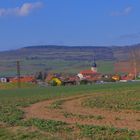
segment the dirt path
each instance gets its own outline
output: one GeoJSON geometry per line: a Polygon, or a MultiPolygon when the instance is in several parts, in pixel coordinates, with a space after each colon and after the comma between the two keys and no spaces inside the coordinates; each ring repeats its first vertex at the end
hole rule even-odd
{"type": "Polygon", "coordinates": [[[103,109],[95,108],[90,108],[82,107],[81,104],[82,100],[94,95],[82,95],[80,96],[76,96],[58,99],[56,100],[49,100],[41,102],[34,104],[31,106],[23,109],[25,112],[25,118],[27,119],[32,118],[49,119],[53,120],[66,122],[72,124],[76,123],[83,124],[93,125],[108,126],[113,126],[119,128],[127,128],[131,130],[140,130],[140,121],[138,121],[140,118],[140,111],[125,110],[117,112],[115,111],[111,111],[103,109]],[[54,109],[50,108],[51,104],[62,99],[64,101],[61,106],[61,109],[54,109]],[[95,116],[95,118],[84,118],[76,117],[80,115],[87,116],[95,116]],[[64,113],[73,114],[75,114],[71,116],[65,117],[64,113]],[[97,117],[99,116],[103,117],[101,118],[97,117]]]}

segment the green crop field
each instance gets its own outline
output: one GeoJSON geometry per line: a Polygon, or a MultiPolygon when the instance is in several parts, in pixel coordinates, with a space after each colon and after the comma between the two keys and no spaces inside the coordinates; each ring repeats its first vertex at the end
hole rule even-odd
{"type": "MultiPolygon", "coordinates": [[[[31,118],[25,119],[25,113],[22,108],[28,107],[32,105],[41,101],[50,100],[57,100],[52,103],[50,107],[52,111],[61,110],[62,105],[67,101],[61,98],[68,98],[76,96],[83,96],[90,95],[92,98],[84,98],[81,103],[81,107],[92,109],[95,107],[98,109],[103,108],[107,110],[117,111],[130,110],[134,111],[138,113],[140,110],[140,83],[115,83],[113,84],[86,85],[77,86],[57,87],[46,87],[48,88],[41,87],[31,86],[27,88],[25,87],[21,89],[8,89],[0,90],[0,140],[53,140],[77,140],[75,139],[84,140],[89,140],[93,139],[102,140],[108,139],[115,140],[123,139],[124,140],[140,140],[140,130],[137,129],[135,130],[127,128],[118,128],[114,126],[81,124],[79,122],[71,124],[66,121],[51,119],[47,119],[39,118],[35,116],[31,118]]],[[[87,120],[102,121],[107,118],[106,116],[88,115],[83,114],[83,115],[72,113],[67,112],[63,112],[64,118],[67,119],[75,118],[79,120],[81,119],[83,122],[87,120]]],[[[115,116],[117,121],[121,121],[119,116],[115,116]]],[[[137,124],[140,123],[140,118],[137,118],[137,124]]]]}

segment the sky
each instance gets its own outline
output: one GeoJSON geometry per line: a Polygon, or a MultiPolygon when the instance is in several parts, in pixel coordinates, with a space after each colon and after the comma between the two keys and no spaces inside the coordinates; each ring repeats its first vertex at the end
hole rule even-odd
{"type": "Polygon", "coordinates": [[[105,46],[128,45],[140,43],[140,0],[1,0],[0,3],[0,51],[3,50],[15,49],[28,46],[37,45],[64,45],[75,46],[80,45],[85,46],[105,46]]]}

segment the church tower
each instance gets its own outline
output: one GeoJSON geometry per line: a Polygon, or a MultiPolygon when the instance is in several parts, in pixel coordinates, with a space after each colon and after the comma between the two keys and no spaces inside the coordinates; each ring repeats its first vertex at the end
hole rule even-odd
{"type": "Polygon", "coordinates": [[[96,73],[97,73],[97,65],[95,60],[95,56],[94,59],[94,61],[92,65],[91,70],[96,73]]]}

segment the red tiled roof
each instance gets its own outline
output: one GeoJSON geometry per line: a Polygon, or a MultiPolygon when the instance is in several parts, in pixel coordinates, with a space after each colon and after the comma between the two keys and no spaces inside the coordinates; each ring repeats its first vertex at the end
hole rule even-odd
{"type": "Polygon", "coordinates": [[[84,70],[79,73],[84,74],[96,74],[98,72],[94,72],[91,70],[84,70]]]}

